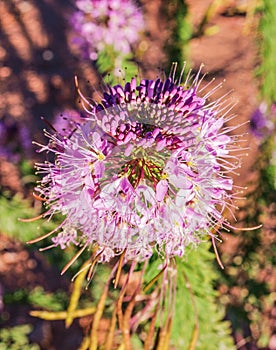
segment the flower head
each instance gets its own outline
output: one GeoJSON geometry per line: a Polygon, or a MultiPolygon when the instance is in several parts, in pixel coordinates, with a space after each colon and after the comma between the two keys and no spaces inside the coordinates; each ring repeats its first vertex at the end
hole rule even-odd
{"type": "Polygon", "coordinates": [[[195,78],[188,77],[183,84],[175,80],[173,74],[163,81],[159,79],[138,81],[134,78],[125,84],[111,87],[105,92],[100,102],[89,103],[83,98],[89,117],[84,124],[77,124],[74,132],[68,137],[63,134],[46,134],[50,140],[49,144],[41,147],[41,151],[52,151],[56,161],[37,165],[40,172],[45,174],[36,190],[45,201],[47,210],[44,216],[60,213],[64,214],[64,220],[60,227],[60,232],[52,239],[54,244],[64,248],[68,245],[93,246],[99,261],[106,262],[115,256],[123,253],[125,260],[143,261],[149,258],[155,250],[167,258],[184,255],[186,245],[197,244],[208,235],[215,236],[218,228],[225,223],[223,213],[225,209],[231,206],[233,183],[229,175],[239,164],[239,160],[231,152],[237,149],[236,138],[227,135],[225,111],[227,105],[221,100],[210,103],[207,99],[211,92],[204,94],[198,72],[195,78]]]}
{"type": "Polygon", "coordinates": [[[82,51],[84,55],[95,61],[99,52],[109,47],[113,48],[115,52],[126,55],[131,52],[131,46],[137,42],[144,25],[142,14],[136,5],[130,0],[76,0],[77,11],[74,14],[71,19],[72,24],[75,31],[74,37],[74,41],[82,51]]]}

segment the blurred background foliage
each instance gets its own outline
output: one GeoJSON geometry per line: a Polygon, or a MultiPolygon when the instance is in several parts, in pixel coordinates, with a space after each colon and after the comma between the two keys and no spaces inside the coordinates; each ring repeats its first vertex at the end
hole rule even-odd
{"type": "MultiPolygon", "coordinates": [[[[98,266],[90,286],[83,279],[78,286],[70,281],[88,257],[88,253],[76,262],[63,277],[58,274],[76,252],[74,246],[62,251],[55,249],[40,254],[37,250],[51,244],[50,238],[27,247],[26,242],[54,229],[61,218],[46,222],[42,220],[22,223],[17,218],[35,217],[41,213],[41,204],[33,199],[32,193],[34,185],[38,178],[33,169],[34,162],[39,160],[39,155],[34,152],[31,143],[32,138],[44,142],[41,129],[49,126],[39,118],[43,116],[51,122],[66,109],[81,110],[73,80],[74,74],[78,77],[85,95],[95,97],[105,83],[116,83],[124,78],[128,80],[132,76],[144,74],[150,77],[169,72],[172,61],[181,62],[185,60],[192,66],[190,43],[194,38],[201,39],[215,35],[219,29],[213,18],[217,16],[245,18],[245,24],[257,46],[255,77],[259,91],[259,103],[266,103],[268,111],[272,110],[276,99],[276,41],[276,4],[275,0],[243,1],[209,1],[196,25],[192,22],[191,2],[177,0],[136,3],[143,14],[145,24],[138,41],[122,59],[122,71],[114,76],[117,52],[109,46],[98,52],[96,61],[87,58],[71,43],[72,28],[69,24],[70,16],[77,10],[75,1],[42,1],[1,0],[0,75],[3,84],[1,88],[0,129],[0,152],[1,176],[0,217],[2,242],[0,246],[0,349],[86,349],[89,345],[88,337],[94,312],[102,295],[109,272],[109,266],[98,266]],[[73,323],[69,330],[64,326],[74,297],[73,323]],[[29,315],[30,310],[36,310],[35,318],[29,315]],[[82,313],[87,308],[89,313],[82,313]]],[[[197,250],[190,249],[183,260],[177,259],[177,295],[169,349],[199,350],[226,349],[276,349],[275,330],[275,268],[276,188],[275,131],[258,139],[258,151],[255,165],[248,171],[257,172],[257,177],[248,185],[247,202],[242,208],[242,226],[251,227],[263,223],[262,230],[244,232],[238,236],[238,243],[222,250],[221,256],[225,269],[220,270],[209,242],[202,243],[197,250]]],[[[102,320],[99,328],[104,340],[108,332],[109,323],[119,292],[110,285],[102,320]]],[[[146,323],[137,328],[132,340],[134,349],[142,349],[145,343],[145,332],[150,327],[146,323]]],[[[156,276],[160,262],[155,256],[145,272],[145,282],[150,281],[156,276]]],[[[140,312],[148,301],[135,304],[134,312],[140,312]]],[[[230,242],[234,236],[224,233],[230,242]]],[[[116,339],[118,350],[121,339],[116,339]]],[[[273,120],[269,111],[266,117],[273,120]]],[[[142,269],[138,265],[136,273],[142,269]]],[[[154,293],[154,285],[149,294],[154,293]]],[[[162,283],[160,278],[155,284],[162,283]]]]}

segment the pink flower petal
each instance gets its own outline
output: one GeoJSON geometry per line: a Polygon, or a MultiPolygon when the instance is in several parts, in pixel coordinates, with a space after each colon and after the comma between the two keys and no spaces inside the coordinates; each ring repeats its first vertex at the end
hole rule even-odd
{"type": "Polygon", "coordinates": [[[168,189],[168,184],[167,180],[161,180],[157,183],[156,188],[156,197],[157,201],[162,202],[164,198],[167,193],[168,189]]]}

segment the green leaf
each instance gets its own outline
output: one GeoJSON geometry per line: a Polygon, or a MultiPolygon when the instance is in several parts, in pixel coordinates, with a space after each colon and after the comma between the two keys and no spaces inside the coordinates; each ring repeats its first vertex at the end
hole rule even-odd
{"type": "Polygon", "coordinates": [[[32,290],[20,289],[17,290],[13,293],[5,293],[3,298],[5,304],[26,304],[36,308],[41,308],[46,309],[49,311],[60,311],[66,308],[69,298],[68,294],[62,291],[57,291],[54,293],[49,293],[45,292],[43,288],[39,286],[32,290]]]}
{"type": "Polygon", "coordinates": [[[32,327],[27,324],[23,324],[25,325],[20,325],[12,328],[0,330],[0,350],[38,350],[41,348],[36,344],[30,344],[27,335],[32,331],[32,327]]]}
{"type": "Polygon", "coordinates": [[[178,272],[176,305],[173,323],[172,340],[172,344],[178,349],[189,350],[194,349],[205,350],[227,350],[234,349],[233,339],[230,335],[230,323],[223,320],[225,314],[223,306],[219,304],[218,294],[214,287],[214,283],[218,276],[213,264],[215,259],[214,255],[209,251],[210,247],[210,243],[202,243],[195,249],[188,249],[184,259],[177,259],[177,268],[178,272]],[[198,329],[198,334],[194,331],[198,329]]]}
{"type": "Polygon", "coordinates": [[[275,0],[263,0],[262,17],[260,23],[261,40],[259,42],[261,54],[261,64],[257,72],[261,79],[261,93],[262,97],[269,105],[275,102],[276,98],[276,82],[275,78],[276,64],[275,56],[276,58],[276,43],[275,39],[276,35],[276,4],[275,0]]]}
{"type": "Polygon", "coordinates": [[[10,199],[2,195],[0,197],[0,205],[1,209],[0,214],[0,218],[1,232],[9,236],[17,239],[25,243],[29,240],[40,236],[46,232],[51,230],[56,226],[51,222],[44,220],[38,220],[31,222],[20,222],[19,219],[22,218],[29,218],[37,216],[38,212],[32,208],[31,208],[29,200],[24,200],[20,195],[16,195],[10,199]]]}

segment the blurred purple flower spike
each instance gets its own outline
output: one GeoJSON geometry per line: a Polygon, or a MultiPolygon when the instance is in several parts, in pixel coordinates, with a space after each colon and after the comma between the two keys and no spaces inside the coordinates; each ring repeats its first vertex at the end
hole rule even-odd
{"type": "Polygon", "coordinates": [[[74,29],[73,38],[73,42],[81,50],[83,57],[88,57],[92,60],[96,60],[98,56],[98,52],[103,50],[110,45],[118,55],[128,55],[131,51],[131,46],[136,44],[138,40],[140,32],[143,30],[144,24],[142,13],[132,0],[76,0],[77,11],[72,15],[71,22],[74,29]]]}
{"type": "Polygon", "coordinates": [[[20,161],[23,155],[28,156],[26,157],[31,157],[31,153],[32,144],[29,130],[26,125],[22,122],[14,120],[8,116],[4,116],[0,121],[0,157],[3,157],[12,162],[16,162],[20,161]]]}
{"type": "Polygon", "coordinates": [[[264,139],[272,134],[275,128],[274,122],[276,115],[276,104],[274,103],[269,111],[266,103],[262,102],[260,105],[253,113],[250,120],[250,129],[253,135],[260,139],[264,139]]]}

